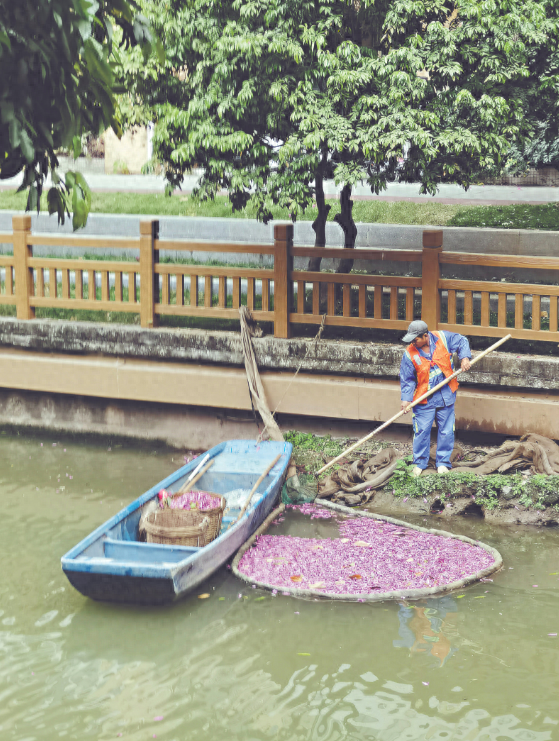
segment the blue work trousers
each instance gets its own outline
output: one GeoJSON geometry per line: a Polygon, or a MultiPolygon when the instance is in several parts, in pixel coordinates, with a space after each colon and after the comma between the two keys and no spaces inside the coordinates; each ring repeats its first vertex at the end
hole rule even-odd
{"type": "Polygon", "coordinates": [[[433,423],[436,418],[438,434],[437,439],[436,467],[443,466],[451,469],[450,457],[453,451],[454,445],[455,412],[454,405],[438,407],[433,407],[429,405],[417,405],[413,411],[413,427],[414,431],[413,448],[414,465],[422,469],[427,468],[430,448],[430,434],[433,423]]]}

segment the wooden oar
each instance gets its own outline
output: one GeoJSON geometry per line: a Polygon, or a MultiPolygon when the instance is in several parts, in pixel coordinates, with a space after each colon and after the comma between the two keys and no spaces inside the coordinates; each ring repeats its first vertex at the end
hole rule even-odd
{"type": "MultiPolygon", "coordinates": [[[[402,410],[372,432],[351,446],[320,469],[315,475],[319,475],[325,471],[334,464],[343,458],[349,453],[359,447],[406,413],[462,373],[462,369],[459,369],[440,383],[422,395],[408,406],[406,410],[402,410]]],[[[488,354],[497,348],[512,337],[509,333],[503,338],[472,359],[470,366],[472,366],[488,354]]]]}
{"type": "Polygon", "coordinates": [[[249,496],[242,509],[237,520],[238,522],[245,512],[249,505],[255,492],[260,484],[280,459],[282,454],[279,454],[265,470],[259,478],[251,491],[249,496]]]}
{"type": "Polygon", "coordinates": [[[215,461],[213,458],[194,478],[186,482],[181,489],[180,489],[173,495],[174,497],[189,492],[194,485],[207,471],[211,467],[215,461]]]}

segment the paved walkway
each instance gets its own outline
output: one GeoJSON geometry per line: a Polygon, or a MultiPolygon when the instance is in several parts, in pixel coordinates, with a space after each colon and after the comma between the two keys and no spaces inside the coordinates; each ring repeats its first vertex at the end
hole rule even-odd
{"type": "MultiPolygon", "coordinates": [[[[404,201],[420,203],[436,203],[477,205],[542,204],[559,201],[559,187],[535,186],[510,186],[480,185],[472,186],[467,192],[458,185],[445,184],[440,186],[437,196],[419,195],[419,184],[390,184],[381,196],[373,196],[366,185],[357,186],[354,190],[353,197],[357,199],[377,200],[392,202],[404,201]]],[[[91,189],[98,192],[117,192],[162,193],[165,188],[164,177],[151,175],[109,175],[92,173],[84,175],[91,189]]],[[[182,193],[190,193],[196,184],[199,175],[188,175],[183,182],[182,193]]],[[[12,189],[18,187],[21,181],[21,177],[1,181],[0,189],[12,189]]],[[[328,197],[334,196],[340,191],[333,181],[325,181],[325,191],[328,197]]]]}

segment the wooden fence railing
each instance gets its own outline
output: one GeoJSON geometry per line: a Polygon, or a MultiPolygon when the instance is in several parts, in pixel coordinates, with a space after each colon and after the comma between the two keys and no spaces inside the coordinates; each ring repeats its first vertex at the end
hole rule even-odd
{"type": "Polygon", "coordinates": [[[15,304],[18,319],[33,319],[36,308],[85,309],[139,313],[142,327],[156,327],[160,316],[166,315],[237,319],[239,306],[245,304],[257,320],[273,322],[275,336],[288,338],[293,324],[321,324],[324,315],[326,325],[404,330],[413,319],[423,318],[431,328],[495,337],[509,331],[514,337],[559,342],[558,317],[559,285],[444,279],[440,275],[442,265],[545,269],[559,272],[559,259],[524,256],[493,256],[471,253],[443,253],[441,230],[426,230],[423,234],[423,250],[359,249],[355,250],[293,246],[293,225],[277,224],[274,229],[274,245],[260,245],[160,239],[158,220],[141,221],[138,239],[32,234],[30,216],[15,216],[12,234],[0,234],[0,244],[13,245],[13,256],[0,256],[0,304],[15,304]],[[160,250],[273,256],[273,267],[267,269],[189,264],[160,261],[160,250]],[[138,251],[136,259],[117,261],[33,256],[33,247],[61,246],[95,250],[118,249],[138,251]],[[371,264],[367,271],[344,274],[292,269],[295,258],[357,259],[371,264]],[[421,277],[379,275],[385,262],[421,263],[421,277]]]}

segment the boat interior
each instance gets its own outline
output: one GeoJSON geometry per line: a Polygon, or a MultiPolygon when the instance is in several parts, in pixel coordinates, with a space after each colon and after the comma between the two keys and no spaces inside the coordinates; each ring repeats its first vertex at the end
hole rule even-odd
{"type": "MultiPolygon", "coordinates": [[[[139,539],[139,523],[144,510],[156,497],[162,485],[170,493],[177,493],[187,480],[194,468],[186,467],[177,471],[175,480],[161,482],[105,524],[96,538],[73,558],[93,564],[101,562],[122,562],[139,564],[168,565],[181,562],[202,549],[198,547],[146,543],[139,539]]],[[[275,448],[263,454],[253,449],[251,453],[240,454],[231,450],[219,453],[213,458],[214,464],[195,484],[194,489],[224,495],[239,488],[251,490],[262,473],[280,451],[275,448]]],[[[251,507],[255,506],[272,481],[281,471],[284,465],[281,459],[259,485],[251,500],[251,507]]],[[[239,517],[240,509],[227,508],[222,519],[220,537],[229,530],[239,517]]]]}

